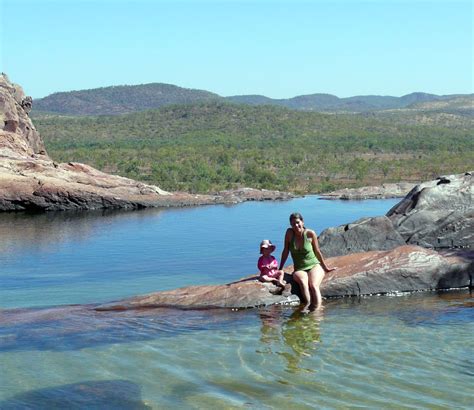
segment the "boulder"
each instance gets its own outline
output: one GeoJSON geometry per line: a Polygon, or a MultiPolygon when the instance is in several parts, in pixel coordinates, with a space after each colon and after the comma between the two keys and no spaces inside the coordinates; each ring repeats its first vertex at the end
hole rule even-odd
{"type": "Polygon", "coordinates": [[[387,214],[396,229],[408,244],[417,244],[421,246],[432,248],[450,248],[455,247],[472,248],[474,244],[474,193],[472,171],[463,174],[443,176],[431,181],[418,185],[398,204],[391,209],[387,214]]]}
{"type": "Polygon", "coordinates": [[[364,218],[348,224],[329,228],[323,231],[319,237],[319,242],[322,253],[326,257],[330,257],[360,252],[376,250],[388,250],[406,244],[401,235],[395,230],[389,218],[385,216],[380,217],[364,218]]]}
{"type": "MultiPolygon", "coordinates": [[[[328,259],[329,266],[338,266],[337,270],[327,273],[321,285],[321,292],[324,297],[339,297],[414,291],[456,288],[472,286],[472,278],[474,274],[474,252],[458,250],[444,255],[435,251],[415,246],[405,245],[389,251],[376,251],[353,254],[328,259]]],[[[193,286],[135,297],[93,307],[98,311],[117,311],[135,309],[170,307],[184,309],[235,308],[248,308],[276,304],[299,304],[299,286],[291,279],[292,266],[286,269],[287,286],[279,295],[279,289],[275,285],[259,282],[255,276],[224,285],[193,286]]]]}
{"type": "Polygon", "coordinates": [[[435,251],[412,245],[406,245],[387,251],[376,251],[346,255],[330,260],[331,265],[338,266],[338,269],[327,274],[321,286],[323,296],[334,297],[364,295],[433,290],[468,287],[472,286],[472,280],[474,273],[474,251],[460,250],[442,254],[435,251]]]}
{"type": "Polygon", "coordinates": [[[344,255],[356,252],[376,250],[388,250],[404,244],[412,244],[434,249],[455,248],[472,248],[474,244],[474,201],[472,172],[463,174],[440,177],[435,180],[423,183],[413,188],[407,196],[390,210],[386,216],[361,219],[355,222],[324,230],[319,237],[320,245],[324,256],[344,255]]]}

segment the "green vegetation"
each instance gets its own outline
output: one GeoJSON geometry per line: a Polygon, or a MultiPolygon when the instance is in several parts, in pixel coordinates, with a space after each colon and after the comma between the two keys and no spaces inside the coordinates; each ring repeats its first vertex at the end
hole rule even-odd
{"type": "Polygon", "coordinates": [[[426,180],[444,173],[464,172],[469,165],[474,163],[474,142],[472,127],[463,123],[455,126],[425,125],[405,125],[402,117],[380,119],[374,116],[311,113],[272,106],[250,106],[221,103],[204,103],[195,105],[168,106],[161,109],[118,116],[86,117],[45,117],[36,119],[34,123],[43,136],[49,155],[58,162],[74,161],[87,163],[102,170],[155,184],[166,190],[183,190],[193,192],[207,192],[244,186],[302,192],[321,192],[341,187],[369,185],[404,180],[426,180]]]}

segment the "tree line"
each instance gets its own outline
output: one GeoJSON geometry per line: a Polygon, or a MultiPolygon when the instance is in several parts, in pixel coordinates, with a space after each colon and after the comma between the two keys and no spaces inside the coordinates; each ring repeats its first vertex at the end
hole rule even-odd
{"type": "Polygon", "coordinates": [[[345,114],[324,114],[298,111],[272,106],[248,106],[225,103],[202,103],[191,105],[181,105],[119,116],[71,117],[50,116],[36,119],[34,123],[43,136],[49,155],[58,162],[83,162],[103,170],[157,185],[166,190],[180,190],[203,193],[245,186],[260,188],[286,190],[301,193],[318,193],[342,187],[352,187],[404,180],[415,181],[430,179],[444,173],[464,172],[468,164],[474,163],[474,140],[471,128],[462,123],[458,126],[434,124],[406,124],[407,121],[345,114]]]}

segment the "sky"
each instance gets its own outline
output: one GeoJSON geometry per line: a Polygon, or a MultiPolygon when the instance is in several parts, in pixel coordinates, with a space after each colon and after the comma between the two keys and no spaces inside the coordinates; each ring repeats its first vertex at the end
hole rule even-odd
{"type": "Polygon", "coordinates": [[[473,93],[473,1],[439,0],[206,0],[0,0],[0,71],[5,72],[12,81],[21,85],[27,94],[39,99],[54,92],[87,89],[124,84],[167,83],[189,88],[209,90],[222,96],[258,94],[274,98],[288,98],[302,94],[327,93],[343,97],[358,95],[388,95],[399,96],[417,91],[438,94],[473,93]]]}

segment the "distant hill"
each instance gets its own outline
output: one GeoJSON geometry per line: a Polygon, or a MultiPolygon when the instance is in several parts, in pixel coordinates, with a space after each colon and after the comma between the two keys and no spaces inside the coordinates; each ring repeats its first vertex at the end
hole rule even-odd
{"type": "Polygon", "coordinates": [[[420,110],[443,111],[443,112],[452,111],[459,111],[474,112],[474,94],[467,95],[453,96],[450,98],[445,98],[438,100],[434,100],[419,102],[410,105],[408,108],[413,109],[420,110]]]}
{"type": "Polygon", "coordinates": [[[44,98],[34,100],[34,111],[70,115],[118,115],[152,109],[174,104],[188,104],[218,100],[222,98],[216,94],[206,91],[182,88],[174,85],[159,83],[150,83],[152,84],[114,86],[87,90],[54,93],[44,98]]]}
{"type": "Polygon", "coordinates": [[[209,91],[183,88],[174,85],[158,83],[115,86],[87,90],[55,93],[43,98],[34,101],[32,115],[38,117],[48,113],[79,116],[100,115],[118,115],[154,109],[169,105],[190,104],[212,102],[228,102],[253,106],[270,105],[280,106],[296,110],[323,112],[338,112],[355,113],[374,112],[384,110],[412,108],[419,109],[417,104],[447,102],[443,107],[449,108],[449,101],[456,98],[463,98],[472,99],[472,95],[448,95],[442,96],[417,92],[400,97],[371,95],[340,98],[334,95],[321,93],[297,96],[289,99],[274,99],[260,95],[247,95],[223,97],[209,91]]]}
{"type": "Polygon", "coordinates": [[[440,99],[427,101],[422,98],[406,107],[361,113],[356,114],[362,116],[369,116],[394,123],[410,125],[425,125],[452,128],[464,129],[471,134],[474,127],[474,94],[467,95],[443,97],[438,98],[440,99]]]}
{"type": "Polygon", "coordinates": [[[450,99],[463,98],[472,99],[472,95],[445,95],[441,96],[433,94],[415,92],[401,97],[369,95],[367,96],[357,96],[342,98],[329,94],[314,94],[298,96],[288,99],[273,99],[263,96],[256,95],[246,96],[236,96],[226,97],[227,100],[236,103],[251,105],[276,105],[299,110],[323,112],[345,112],[352,113],[378,111],[390,109],[410,108],[418,104],[437,102],[439,101],[446,102],[443,106],[448,108],[450,99]]]}

